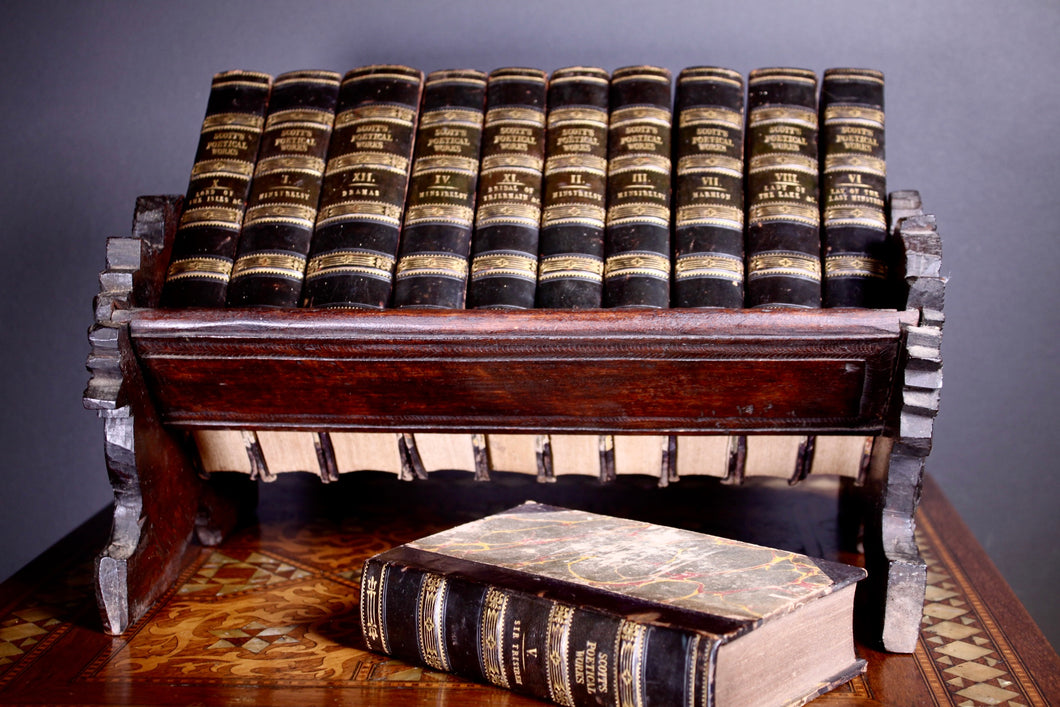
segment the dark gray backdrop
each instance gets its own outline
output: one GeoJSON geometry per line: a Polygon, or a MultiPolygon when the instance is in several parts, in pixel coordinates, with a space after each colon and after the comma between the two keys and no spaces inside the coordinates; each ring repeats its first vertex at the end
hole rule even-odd
{"type": "Polygon", "coordinates": [[[599,65],[608,68],[650,62],[672,68],[711,63],[746,72],[758,66],[862,66],[883,69],[887,78],[887,149],[890,188],[918,188],[941,225],[949,283],[944,351],[946,382],[929,468],[1055,646],[1060,644],[1058,521],[1056,358],[1060,140],[1054,132],[1060,110],[1060,5],[1050,0],[1008,3],[910,0],[871,3],[758,1],[754,3],[553,1],[296,3],[286,2],[34,2],[6,3],[1,31],[3,187],[0,191],[4,290],[2,366],[4,461],[0,474],[0,579],[7,576],[109,501],[99,420],[81,408],[90,307],[108,236],[127,235],[136,195],[179,192],[186,187],[212,73],[233,67],[277,73],[298,68],[345,70],[368,63],[397,62],[427,70],[462,67],[599,65]]]}

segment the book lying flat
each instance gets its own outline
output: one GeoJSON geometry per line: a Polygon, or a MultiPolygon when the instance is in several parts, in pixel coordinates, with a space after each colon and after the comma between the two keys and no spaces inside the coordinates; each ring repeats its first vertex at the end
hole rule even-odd
{"type": "Polygon", "coordinates": [[[801,705],[865,670],[853,649],[852,620],[854,589],[864,570],[783,551],[660,525],[529,503],[392,549],[370,558],[363,567],[360,613],[365,638],[369,649],[565,705],[801,705]]]}

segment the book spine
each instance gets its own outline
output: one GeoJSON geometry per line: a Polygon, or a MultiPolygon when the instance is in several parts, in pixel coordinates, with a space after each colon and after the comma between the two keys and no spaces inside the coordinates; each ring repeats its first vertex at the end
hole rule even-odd
{"type": "Polygon", "coordinates": [[[884,80],[881,72],[868,69],[835,68],[826,70],[822,80],[821,102],[822,172],[822,218],[824,253],[824,307],[886,307],[887,261],[886,174],[884,140],[884,80]]]}
{"type": "Polygon", "coordinates": [[[744,80],[738,72],[715,67],[694,67],[683,70],[677,79],[675,105],[677,124],[675,186],[673,306],[678,307],[711,307],[742,308],[744,301],[744,214],[743,191],[744,159],[744,80]]]}
{"type": "Polygon", "coordinates": [[[746,305],[750,307],[772,306],[819,307],[821,303],[820,217],[818,191],[818,141],[817,78],[813,71],[788,68],[755,69],[748,75],[747,168],[747,264],[746,305]]]}
{"type": "Polygon", "coordinates": [[[609,74],[602,69],[590,67],[569,67],[556,70],[549,81],[546,156],[542,199],[543,207],[539,246],[540,256],[536,305],[542,308],[597,308],[601,306],[603,286],[608,133],[609,125],[609,74]]]}
{"type": "Polygon", "coordinates": [[[670,303],[671,247],[670,229],[671,217],[671,75],[667,69],[648,66],[634,66],[616,70],[612,76],[610,95],[610,127],[608,159],[607,217],[605,243],[604,306],[667,308],[670,303]]]}
{"type": "Polygon", "coordinates": [[[407,204],[395,278],[393,305],[400,307],[463,308],[465,304],[483,122],[487,75],[476,70],[444,70],[430,73],[426,78],[421,115],[417,135],[407,204]]]}
{"type": "Polygon", "coordinates": [[[385,308],[390,300],[407,189],[423,79],[422,72],[405,66],[377,65],[354,69],[345,75],[340,90],[315,228],[310,247],[303,298],[305,307],[385,308]]]}
{"type": "Polygon", "coordinates": [[[309,247],[316,216],[341,75],[326,71],[294,71],[278,76],[274,84],[259,156],[254,175],[228,294],[228,306],[264,306],[293,307],[299,304],[309,247]]]}
{"type": "Polygon", "coordinates": [[[530,308],[534,306],[537,278],[542,176],[544,164],[547,78],[544,72],[535,69],[505,68],[491,72],[488,80],[475,227],[473,238],[468,306],[474,308],[530,308]]]}
{"type": "Polygon", "coordinates": [[[371,650],[570,707],[609,705],[617,707],[654,704],[699,706],[712,704],[711,679],[718,640],[711,635],[642,623],[629,618],[556,600],[531,591],[520,591],[471,580],[457,573],[445,574],[374,558],[363,566],[360,608],[363,633],[371,650]]]}
{"type": "Polygon", "coordinates": [[[265,118],[272,78],[266,74],[242,71],[227,71],[214,76],[184,205],[175,238],[161,297],[162,307],[220,307],[224,305],[265,118]]]}

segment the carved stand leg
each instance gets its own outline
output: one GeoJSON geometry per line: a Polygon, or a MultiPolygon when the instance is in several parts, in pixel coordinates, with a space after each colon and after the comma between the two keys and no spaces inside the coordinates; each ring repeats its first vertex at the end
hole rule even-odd
{"type": "MultiPolygon", "coordinates": [[[[163,257],[167,232],[172,230],[179,208],[179,197],[151,197],[138,200],[133,237],[108,240],[107,267],[100,277],[101,290],[95,301],[96,322],[89,331],[91,350],[87,364],[92,375],[84,396],[85,407],[97,411],[104,423],[106,465],[116,500],[111,538],[96,561],[97,595],[105,630],[116,635],[135,622],[176,579],[184,553],[196,525],[202,499],[209,499],[215,515],[225,526],[233,523],[234,513],[224,511],[225,503],[216,493],[203,494],[204,487],[180,437],[161,425],[144,382],[129,339],[128,326],[120,320],[123,309],[150,299],[157,286],[146,273],[158,272],[154,261],[163,257]]],[[[199,517],[200,535],[220,538],[217,521],[204,521],[199,517]]]]}
{"type": "Polygon", "coordinates": [[[919,196],[914,192],[898,192],[892,199],[892,212],[898,220],[897,232],[903,249],[907,309],[918,311],[918,325],[906,327],[906,353],[893,432],[877,441],[866,487],[869,504],[865,535],[865,562],[870,575],[859,589],[859,613],[868,614],[872,623],[865,627],[888,651],[910,653],[916,649],[926,588],[926,567],[915,542],[915,513],[920,498],[926,459],[931,450],[934,417],[938,411],[942,381],[941,340],[945,278],[941,276],[941,244],[933,217],[919,213],[919,196]]]}
{"type": "MultiPolygon", "coordinates": [[[[129,392],[129,404],[104,414],[106,464],[115,496],[115,513],[110,542],[97,559],[97,595],[107,632],[118,634],[138,619],[175,580],[193,529],[199,503],[201,482],[180,445],[155,417],[141,384],[129,392]]],[[[127,342],[121,341],[122,358],[131,357],[127,342]]],[[[126,384],[132,383],[136,375],[129,369],[126,384]]]]}

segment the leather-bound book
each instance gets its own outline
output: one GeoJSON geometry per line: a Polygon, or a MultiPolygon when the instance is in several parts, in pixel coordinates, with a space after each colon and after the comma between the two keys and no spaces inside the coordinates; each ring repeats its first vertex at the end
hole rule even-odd
{"type": "Polygon", "coordinates": [[[426,79],[394,286],[393,305],[398,307],[463,308],[465,304],[483,123],[487,75],[477,70],[441,70],[430,73],[426,79]]]}
{"type": "Polygon", "coordinates": [[[390,300],[423,81],[422,72],[405,66],[375,65],[348,71],[341,85],[314,233],[312,238],[303,293],[303,305],[313,307],[385,308],[390,300]]]}
{"type": "Polygon", "coordinates": [[[774,549],[673,528],[583,512],[529,503],[392,549],[368,559],[362,571],[360,611],[363,633],[369,649],[563,705],[712,705],[716,707],[760,707],[783,704],[801,704],[859,674],[866,664],[855,655],[852,620],[854,589],[864,570],[774,549]]]}
{"type": "Polygon", "coordinates": [[[887,251],[886,180],[884,134],[884,79],[881,72],[869,69],[835,68],[824,71],[821,90],[822,199],[824,262],[824,307],[887,307],[887,251]]]}
{"type": "Polygon", "coordinates": [[[224,305],[267,108],[272,78],[267,74],[235,70],[217,74],[213,79],[194,164],[173,246],[160,303],[162,307],[220,307],[224,305]]]}
{"type": "MultiPolygon", "coordinates": [[[[617,69],[612,73],[609,100],[607,203],[603,307],[669,308],[670,304],[671,253],[672,79],[668,69],[652,66],[632,66],[617,69]]],[[[608,435],[600,438],[605,450],[601,457],[602,479],[612,478],[620,469],[653,475],[662,471],[661,455],[668,438],[654,435],[608,435]]]]}
{"type": "Polygon", "coordinates": [[[607,218],[605,240],[604,307],[642,307],[665,308],[670,306],[671,244],[671,136],[672,114],[670,72],[662,67],[632,66],[613,71],[610,94],[610,126],[608,159],[607,218]]]}
{"type": "Polygon", "coordinates": [[[568,67],[554,71],[549,81],[546,159],[543,192],[543,209],[539,245],[539,272],[536,305],[542,308],[597,308],[601,306],[603,285],[608,133],[609,75],[604,69],[590,67],[568,67]]]}
{"type": "Polygon", "coordinates": [[[676,165],[674,191],[674,276],[672,286],[673,306],[741,308],[744,303],[744,214],[743,191],[744,161],[744,82],[741,74],[725,68],[693,67],[681,71],[676,82],[675,115],[677,126],[675,138],[676,165]]]}
{"type": "Polygon", "coordinates": [[[522,68],[502,68],[491,72],[488,79],[486,105],[468,295],[468,308],[530,308],[534,307],[537,279],[538,244],[541,213],[541,190],[544,165],[547,77],[541,70],[522,68]]]}
{"type": "Polygon", "coordinates": [[[341,75],[331,71],[292,71],[276,77],[263,136],[228,292],[228,305],[235,307],[258,306],[296,307],[300,302],[307,257],[316,217],[341,75]]]}
{"type": "Polygon", "coordinates": [[[814,71],[792,68],[766,68],[752,71],[748,76],[747,129],[747,227],[746,248],[747,264],[746,305],[750,307],[772,306],[817,307],[821,306],[821,249],[819,209],[817,79],[814,71]]]}

